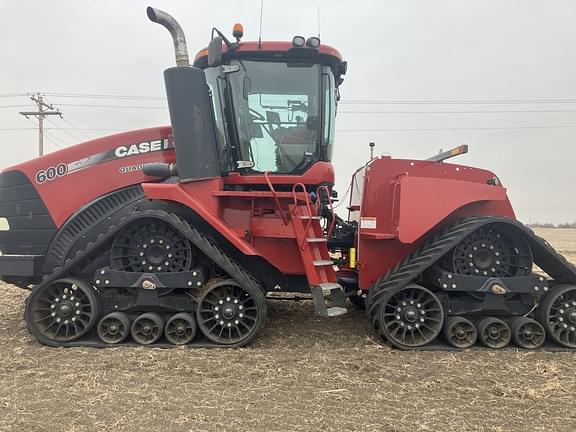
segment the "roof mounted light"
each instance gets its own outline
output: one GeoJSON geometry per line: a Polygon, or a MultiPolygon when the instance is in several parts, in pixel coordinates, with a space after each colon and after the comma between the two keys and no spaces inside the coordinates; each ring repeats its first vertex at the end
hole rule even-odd
{"type": "Polygon", "coordinates": [[[304,37],[302,36],[294,36],[292,43],[294,47],[299,47],[297,48],[303,47],[306,43],[306,41],[304,37]]]}
{"type": "Polygon", "coordinates": [[[320,46],[320,39],[317,37],[309,37],[306,41],[306,45],[311,48],[318,49],[320,46]]]}
{"type": "Polygon", "coordinates": [[[235,23],[233,27],[233,35],[236,39],[237,42],[239,42],[242,37],[244,32],[242,24],[238,23],[235,23]]]}

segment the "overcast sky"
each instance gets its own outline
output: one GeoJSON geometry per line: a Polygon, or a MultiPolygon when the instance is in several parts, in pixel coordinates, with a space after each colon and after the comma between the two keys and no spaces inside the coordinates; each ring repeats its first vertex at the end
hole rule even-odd
{"type": "MultiPolygon", "coordinates": [[[[319,7],[321,40],[339,49],[349,64],[338,117],[335,159],[338,189],[344,193],[352,172],[368,159],[368,141],[376,141],[376,152],[403,158],[424,158],[463,143],[470,145],[470,154],[458,158],[458,162],[493,170],[508,188],[513,205],[522,221],[576,221],[576,45],[576,0],[434,0],[292,0],[288,1],[264,0],[263,39],[290,40],[295,35],[317,35],[319,7]]],[[[260,0],[159,1],[0,0],[0,138],[2,142],[0,168],[35,157],[37,149],[36,125],[17,113],[33,106],[25,96],[5,96],[33,92],[164,97],[162,71],[173,64],[173,52],[168,32],[147,20],[145,6],[152,5],[172,13],[184,27],[191,56],[208,43],[212,25],[230,34],[234,22],[244,23],[245,40],[257,40],[260,0]]],[[[48,123],[46,152],[86,139],[125,130],[168,124],[168,116],[162,100],[65,97],[52,95],[46,98],[64,113],[65,122],[53,116],[48,123]]]]}

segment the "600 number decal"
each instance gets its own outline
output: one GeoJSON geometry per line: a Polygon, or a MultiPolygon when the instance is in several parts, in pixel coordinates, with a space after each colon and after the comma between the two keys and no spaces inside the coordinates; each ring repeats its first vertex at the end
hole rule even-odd
{"type": "Polygon", "coordinates": [[[36,183],[41,184],[45,182],[54,180],[59,177],[65,176],[68,172],[68,168],[67,164],[61,163],[54,167],[50,167],[44,170],[41,170],[36,173],[36,183]]]}

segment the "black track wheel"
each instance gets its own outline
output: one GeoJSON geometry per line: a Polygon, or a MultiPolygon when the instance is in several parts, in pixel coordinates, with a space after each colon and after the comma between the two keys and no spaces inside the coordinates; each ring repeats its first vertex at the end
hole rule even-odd
{"type": "Polygon", "coordinates": [[[133,272],[151,272],[158,273],[187,271],[192,265],[193,256],[190,242],[174,227],[163,221],[151,219],[146,219],[135,224],[130,225],[117,234],[112,245],[111,254],[111,269],[133,272]]]}
{"type": "Polygon", "coordinates": [[[259,289],[246,286],[242,286],[233,280],[224,280],[208,286],[199,299],[197,309],[198,325],[203,334],[210,340],[216,343],[224,345],[243,345],[252,340],[264,324],[266,316],[266,303],[264,293],[259,289]]]}
{"type": "Polygon", "coordinates": [[[488,224],[473,232],[460,242],[444,259],[444,264],[447,269],[455,273],[474,276],[495,277],[505,277],[526,276],[531,274],[533,261],[531,247],[524,234],[515,232],[504,226],[496,224],[488,224]]]}
{"type": "Polygon", "coordinates": [[[130,333],[131,327],[131,322],[129,317],[125,313],[119,312],[112,312],[101,319],[97,327],[97,334],[102,341],[108,344],[117,344],[125,340],[130,333]]]}
{"type": "Polygon", "coordinates": [[[174,345],[183,345],[192,341],[197,332],[197,325],[195,317],[191,314],[187,313],[178,313],[171,317],[166,324],[165,329],[165,335],[167,340],[174,345]]]}
{"type": "Polygon", "coordinates": [[[545,296],[544,300],[538,308],[538,317],[540,322],[544,327],[548,335],[555,343],[568,348],[576,348],[576,286],[572,285],[557,285],[550,290],[545,296]]]}
{"type": "Polygon", "coordinates": [[[25,317],[29,331],[42,343],[55,346],[68,342],[77,340],[90,331],[97,321],[100,314],[100,300],[94,288],[82,281],[75,279],[65,278],[34,288],[26,303],[25,317]]]}
{"type": "Polygon", "coordinates": [[[392,290],[379,300],[381,304],[379,327],[380,334],[384,337],[393,345],[401,349],[407,349],[419,347],[427,344],[434,340],[442,330],[444,316],[441,302],[435,294],[426,288],[416,284],[410,284],[403,287],[392,290]]]}
{"type": "Polygon", "coordinates": [[[454,316],[447,319],[444,326],[443,332],[445,340],[451,345],[457,348],[462,349],[469,348],[475,344],[478,336],[476,328],[472,322],[466,318],[454,316]]]}
{"type": "Polygon", "coordinates": [[[544,327],[537,321],[526,317],[516,317],[511,322],[511,326],[512,338],[514,342],[518,347],[526,349],[536,349],[542,347],[545,341],[546,335],[544,327]]]}
{"type": "Polygon", "coordinates": [[[484,346],[494,349],[500,349],[505,347],[511,342],[511,330],[507,323],[495,317],[487,317],[480,320],[477,324],[478,338],[484,346]]]}
{"type": "Polygon", "coordinates": [[[132,324],[131,331],[132,338],[138,343],[144,345],[149,345],[159,340],[163,333],[164,327],[164,322],[161,316],[156,313],[144,313],[136,318],[132,324]]]}

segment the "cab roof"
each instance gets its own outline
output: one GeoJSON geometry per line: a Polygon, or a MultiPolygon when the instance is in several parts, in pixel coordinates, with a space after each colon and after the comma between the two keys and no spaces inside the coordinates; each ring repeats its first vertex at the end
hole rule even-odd
{"type": "MultiPolygon", "coordinates": [[[[311,59],[312,58],[319,58],[322,63],[326,63],[336,67],[342,65],[342,57],[339,51],[331,46],[322,44],[317,49],[305,47],[300,48],[294,46],[290,41],[247,41],[236,44],[232,52],[225,44],[223,47],[223,55],[227,55],[231,58],[279,58],[286,57],[311,59]]],[[[201,68],[207,68],[208,48],[204,48],[196,54],[194,61],[194,66],[201,68]]]]}

